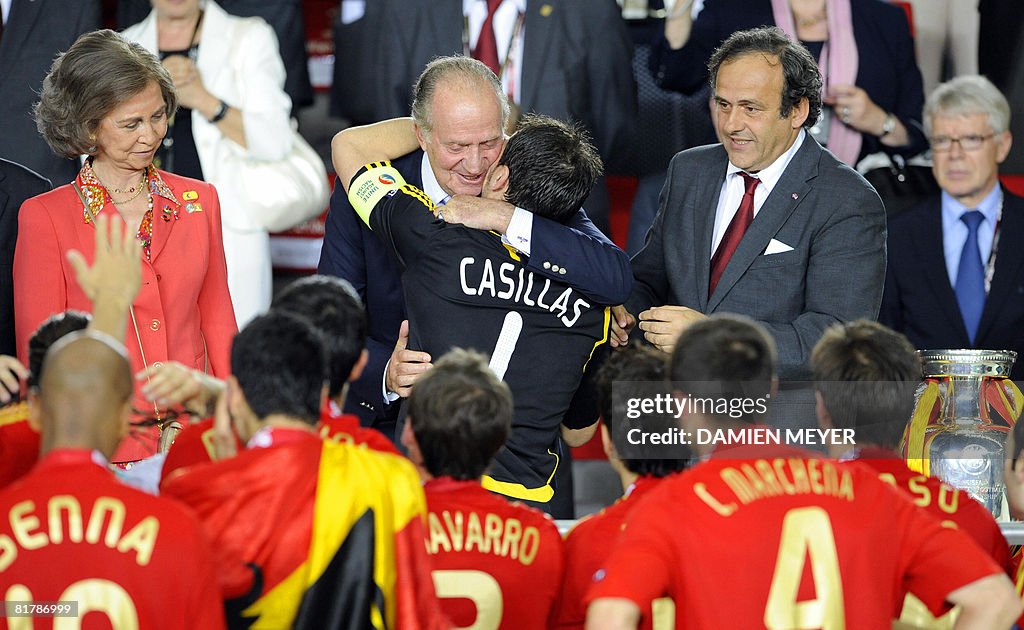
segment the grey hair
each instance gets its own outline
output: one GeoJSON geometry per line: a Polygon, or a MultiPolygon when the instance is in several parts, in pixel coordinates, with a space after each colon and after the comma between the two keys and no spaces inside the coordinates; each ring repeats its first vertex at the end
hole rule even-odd
{"type": "Polygon", "coordinates": [[[484,83],[493,91],[501,109],[501,127],[505,130],[510,114],[510,105],[498,78],[486,65],[475,59],[463,56],[445,56],[435,58],[429,62],[418,78],[414,86],[411,110],[412,116],[419,127],[428,133],[433,129],[433,123],[431,113],[433,99],[438,85],[443,81],[457,81],[463,85],[478,89],[480,83],[484,83]]]}
{"type": "Polygon", "coordinates": [[[1010,107],[1006,98],[994,84],[982,75],[964,75],[943,83],[936,87],[928,97],[924,106],[923,121],[926,135],[930,136],[933,116],[940,115],[946,117],[979,114],[987,114],[989,124],[995,134],[1000,134],[1010,129],[1010,107]]]}
{"type": "Polygon", "coordinates": [[[157,57],[141,46],[108,29],[85,33],[65,52],[56,58],[43,82],[40,100],[33,106],[37,129],[55,153],[72,158],[95,151],[95,132],[103,118],[119,105],[139,94],[154,82],[160,87],[168,118],[177,110],[177,100],[172,79],[157,57]]]}

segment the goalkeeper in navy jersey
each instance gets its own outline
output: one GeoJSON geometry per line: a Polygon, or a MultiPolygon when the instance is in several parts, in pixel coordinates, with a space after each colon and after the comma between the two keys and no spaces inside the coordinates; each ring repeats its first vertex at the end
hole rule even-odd
{"type": "MultiPolygon", "coordinates": [[[[608,306],[561,282],[536,275],[526,269],[527,258],[497,232],[446,222],[444,215],[456,205],[435,206],[423,192],[405,183],[398,171],[385,161],[366,163],[402,151],[401,141],[390,151],[389,138],[410,134],[411,128],[395,121],[343,131],[334,142],[335,165],[355,210],[396,257],[400,264],[409,324],[408,347],[438,357],[454,347],[470,348],[489,354],[491,369],[511,387],[514,399],[514,420],[510,437],[482,482],[489,490],[548,509],[555,492],[553,481],[560,457],[560,428],[586,367],[597,348],[606,342],[610,314],[608,306]]],[[[524,119],[518,131],[509,138],[499,161],[487,172],[481,201],[496,200],[534,209],[538,215],[561,222],[576,212],[602,170],[600,158],[581,130],[550,118],[532,115],[524,119]]],[[[591,427],[568,427],[586,434],[591,427]]]]}

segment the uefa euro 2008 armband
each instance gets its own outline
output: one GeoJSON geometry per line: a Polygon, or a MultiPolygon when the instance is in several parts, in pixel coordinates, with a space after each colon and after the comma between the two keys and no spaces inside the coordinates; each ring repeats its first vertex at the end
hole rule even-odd
{"type": "Polygon", "coordinates": [[[352,206],[364,222],[369,226],[369,216],[375,205],[386,195],[401,188],[406,182],[399,172],[386,161],[371,163],[365,166],[355,177],[349,188],[348,198],[352,206]]]}

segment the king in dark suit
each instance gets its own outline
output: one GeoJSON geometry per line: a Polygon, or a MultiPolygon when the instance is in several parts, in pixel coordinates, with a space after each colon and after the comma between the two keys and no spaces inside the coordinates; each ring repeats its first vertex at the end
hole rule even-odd
{"type": "MultiPolygon", "coordinates": [[[[421,189],[438,204],[452,194],[479,195],[485,174],[500,155],[502,131],[509,110],[502,90],[494,75],[480,62],[463,57],[450,57],[431,62],[417,83],[413,108],[421,149],[393,162],[406,181],[421,189]]],[[[397,405],[386,408],[384,386],[388,363],[392,358],[405,310],[399,270],[378,238],[359,220],[340,185],[334,188],[318,272],[341,277],[351,282],[365,302],[369,321],[368,340],[369,362],[361,378],[352,383],[346,405],[346,412],[359,414],[364,423],[387,429],[397,405]]],[[[530,271],[571,285],[601,304],[618,304],[627,297],[633,281],[627,256],[595,228],[581,209],[564,225],[509,206],[508,230],[502,230],[511,246],[528,255],[530,271]]]]}
{"type": "Polygon", "coordinates": [[[939,86],[926,101],[924,121],[934,155],[933,172],[942,190],[941,195],[895,217],[890,223],[888,241],[889,258],[880,321],[905,334],[918,349],[977,348],[1019,352],[1011,377],[1024,379],[1024,278],[1021,273],[1024,262],[1024,200],[998,185],[998,168],[1011,149],[1010,109],[1006,99],[991,82],[980,76],[962,76],[939,86]]]}
{"type": "MultiPolygon", "coordinates": [[[[636,90],[631,65],[633,46],[618,6],[611,0],[503,0],[495,11],[494,20],[500,77],[505,91],[523,113],[532,112],[582,124],[589,130],[609,173],[628,171],[637,114],[636,90]]],[[[476,45],[479,29],[474,18],[487,13],[485,0],[468,3],[458,0],[377,0],[366,3],[364,16],[356,22],[341,26],[336,39],[345,57],[339,56],[332,93],[332,113],[363,123],[406,115],[412,95],[411,87],[424,66],[437,55],[470,54],[476,45]]],[[[609,199],[603,178],[599,180],[584,205],[596,224],[608,233],[609,199]]]]}
{"type": "Polygon", "coordinates": [[[879,196],[859,175],[822,148],[804,130],[819,113],[821,78],[814,60],[805,49],[774,27],[735,32],[712,57],[713,118],[721,144],[687,150],[673,157],[659,212],[643,248],[632,261],[636,283],[626,309],[639,315],[639,327],[647,340],[664,350],[672,350],[679,333],[694,322],[716,312],[741,313],[761,323],[773,334],[777,347],[780,379],[808,379],[810,351],[826,327],[836,322],[877,316],[885,267],[885,215],[879,196]]]}

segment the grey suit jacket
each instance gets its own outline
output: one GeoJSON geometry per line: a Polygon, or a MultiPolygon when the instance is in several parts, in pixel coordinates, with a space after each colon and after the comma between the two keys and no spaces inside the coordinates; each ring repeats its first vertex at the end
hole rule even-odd
{"type": "Polygon", "coordinates": [[[14,0],[0,43],[0,156],[23,165],[50,180],[55,186],[69,183],[78,172],[78,162],[55,155],[36,130],[32,109],[45,77],[56,55],[68,49],[80,34],[100,28],[100,0],[14,0]]]}
{"type": "Polygon", "coordinates": [[[752,223],[725,270],[713,295],[708,295],[715,214],[729,159],[720,143],[677,153],[670,164],[667,182],[661,194],[660,209],[642,250],[631,260],[636,282],[627,307],[634,315],[650,307],[669,304],[689,307],[707,314],[726,312],[743,314],[763,324],[773,336],[778,348],[780,379],[809,379],[808,360],[812,349],[826,327],[839,321],[877,317],[884,283],[886,228],[884,208],[877,194],[863,178],[807,136],[752,223]],[[772,238],[794,248],[790,251],[764,255],[772,238]]]}

